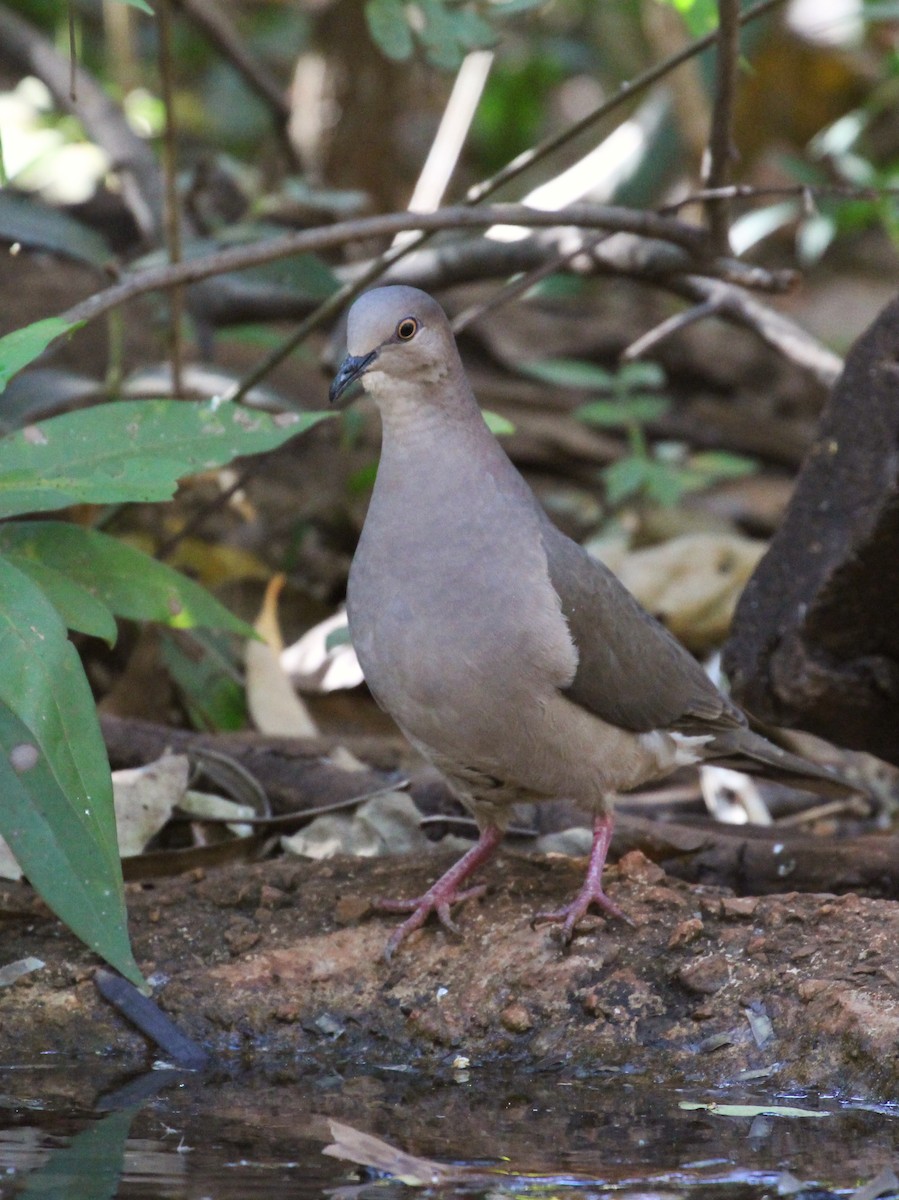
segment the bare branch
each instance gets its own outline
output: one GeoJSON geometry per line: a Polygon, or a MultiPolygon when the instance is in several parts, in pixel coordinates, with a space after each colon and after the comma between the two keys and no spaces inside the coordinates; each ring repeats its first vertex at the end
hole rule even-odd
{"type": "MultiPolygon", "coordinates": [[[[171,50],[172,37],[170,0],[160,0],[157,13],[158,27],[158,45],[157,56],[165,115],[163,150],[165,181],[165,231],[169,262],[175,264],[182,260],[180,209],[177,187],[177,158],[172,57],[171,50]]],[[[171,363],[173,393],[176,397],[182,394],[183,347],[181,329],[183,310],[183,291],[179,286],[171,290],[169,310],[169,330],[168,337],[171,363]]]]}
{"type": "MultiPolygon", "coordinates": [[[[717,39],[716,84],[708,149],[708,156],[705,182],[710,189],[722,188],[729,178],[731,164],[736,155],[732,140],[732,128],[740,43],[740,0],[718,0],[719,21],[717,39]]],[[[707,200],[706,207],[712,245],[716,253],[723,254],[729,250],[729,217],[727,200],[723,196],[707,200]]]]}
{"type": "Polygon", "coordinates": [[[653,329],[646,332],[625,348],[620,357],[624,361],[633,361],[646,356],[652,350],[663,341],[691,325],[720,311],[719,301],[711,299],[675,315],[662,322],[653,329]]]}
{"type": "MultiPolygon", "coordinates": [[[[546,212],[511,203],[484,207],[452,207],[422,214],[405,212],[358,219],[289,234],[247,246],[238,246],[169,266],[150,268],[136,273],[67,310],[62,316],[69,321],[89,321],[122,303],[145,293],[186,285],[217,275],[261,265],[293,255],[324,251],[355,240],[391,236],[409,228],[429,231],[502,225],[545,227],[572,226],[634,232],[647,237],[666,239],[701,256],[705,243],[704,231],[673,219],[611,206],[576,204],[561,212],[546,212]]],[[[383,259],[377,264],[377,274],[382,268],[383,259]]]]}

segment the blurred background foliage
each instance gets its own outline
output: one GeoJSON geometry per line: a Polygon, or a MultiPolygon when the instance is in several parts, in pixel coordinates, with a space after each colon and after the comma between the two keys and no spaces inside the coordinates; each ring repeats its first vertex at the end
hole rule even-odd
{"type": "MultiPolygon", "coordinates": [[[[416,4],[393,0],[310,0],[305,2],[173,2],[173,63],[180,163],[186,175],[214,160],[234,160],[253,170],[239,176],[255,197],[298,174],[310,185],[364,190],[375,208],[403,207],[426,155],[458,67],[467,51],[481,47],[496,53],[451,193],[494,171],[530,145],[577,120],[626,80],[715,25],[715,0],[551,0],[506,0],[466,4],[437,0],[416,4]],[[209,36],[209,10],[217,7],[284,105],[277,115],[209,36]],[[280,115],[285,122],[291,155],[275,128],[280,115]]],[[[759,183],[835,182],[888,184],[895,172],[899,147],[892,117],[899,67],[894,38],[899,5],[871,0],[793,0],[747,30],[735,141],[741,154],[740,175],[754,174],[759,183]],[[851,111],[855,119],[836,145],[826,132],[851,111]]],[[[50,0],[17,0],[15,10],[67,52],[70,16],[79,60],[123,104],[130,120],[145,137],[160,136],[162,121],[156,21],[121,0],[73,0],[71,9],[50,0]]],[[[642,113],[651,130],[617,193],[630,202],[657,202],[687,162],[697,167],[706,138],[713,54],[709,53],[672,76],[665,86],[665,117],[642,113]]],[[[78,123],[30,93],[41,123],[69,144],[78,140],[78,123]]],[[[7,175],[16,186],[31,187],[42,175],[37,163],[24,163],[4,144],[7,175]]],[[[533,185],[576,157],[577,145],[525,183],[533,185]]],[[[860,216],[851,212],[836,224],[851,229],[860,216]]],[[[868,205],[865,220],[886,214],[868,205]]],[[[46,174],[49,150],[40,156],[46,174]]]]}

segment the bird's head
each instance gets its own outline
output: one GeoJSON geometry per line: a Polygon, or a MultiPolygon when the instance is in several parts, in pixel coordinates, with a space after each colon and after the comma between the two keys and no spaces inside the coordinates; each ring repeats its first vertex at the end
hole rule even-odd
{"type": "Polygon", "coordinates": [[[409,286],[385,286],[362,294],[351,307],[348,318],[347,335],[347,354],[330,388],[329,397],[332,404],[337,402],[352,382],[360,378],[365,388],[377,397],[382,390],[404,385],[434,384],[447,374],[457,359],[454,340],[447,317],[438,303],[423,291],[409,286]]]}

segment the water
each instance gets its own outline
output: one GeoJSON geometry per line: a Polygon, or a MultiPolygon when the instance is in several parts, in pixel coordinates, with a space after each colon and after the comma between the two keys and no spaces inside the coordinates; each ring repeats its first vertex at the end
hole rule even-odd
{"type": "MultiPolygon", "coordinates": [[[[591,1200],[611,1192],[628,1200],[730,1198],[744,1200],[788,1194],[790,1178],[847,1196],[886,1168],[899,1169],[899,1108],[811,1094],[781,1095],[772,1087],[701,1093],[625,1072],[578,1079],[505,1070],[447,1071],[440,1079],[382,1067],[350,1078],[324,1069],[285,1069],[270,1074],[189,1076],[163,1072],[125,1081],[99,1071],[93,1076],[55,1068],[0,1070],[0,1196],[76,1200],[164,1198],[168,1200],[318,1200],[338,1190],[341,1200],[419,1196],[423,1193],[375,1171],[321,1153],[332,1137],[329,1119],[384,1140],[387,1145],[452,1166],[449,1180],[426,1192],[489,1198],[511,1193],[533,1195],[542,1200],[591,1200]],[[725,1115],[684,1104],[750,1105],[745,1115],[725,1115]],[[758,1113],[752,1105],[779,1106],[782,1115],[758,1113]],[[796,1110],[826,1114],[820,1117],[795,1115],[796,1110]]],[[[816,1200],[813,1192],[796,1193],[798,1200],[816,1200]]]]}

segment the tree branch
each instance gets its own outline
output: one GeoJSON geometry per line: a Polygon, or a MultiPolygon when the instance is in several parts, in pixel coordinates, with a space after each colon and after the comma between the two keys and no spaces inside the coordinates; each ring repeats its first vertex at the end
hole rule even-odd
{"type": "MultiPolygon", "coordinates": [[[[709,189],[719,189],[727,183],[732,162],[736,155],[732,140],[732,128],[740,43],[740,0],[718,0],[719,23],[717,41],[716,86],[708,148],[707,168],[704,182],[709,189]]],[[[705,202],[712,245],[717,254],[726,254],[729,249],[729,216],[728,203],[726,197],[716,197],[705,202]]]]}
{"type": "Polygon", "coordinates": [[[537,210],[514,204],[501,204],[488,207],[451,207],[424,214],[405,212],[358,219],[289,234],[247,246],[238,246],[168,266],[151,268],[133,274],[67,310],[61,317],[70,322],[88,322],[128,300],[146,293],[191,284],[215,275],[255,267],[293,255],[325,251],[352,241],[378,237],[390,237],[409,228],[428,231],[501,225],[545,227],[570,226],[628,232],[670,241],[702,257],[706,238],[703,230],[673,219],[611,206],[579,204],[557,213],[537,210]]]}

